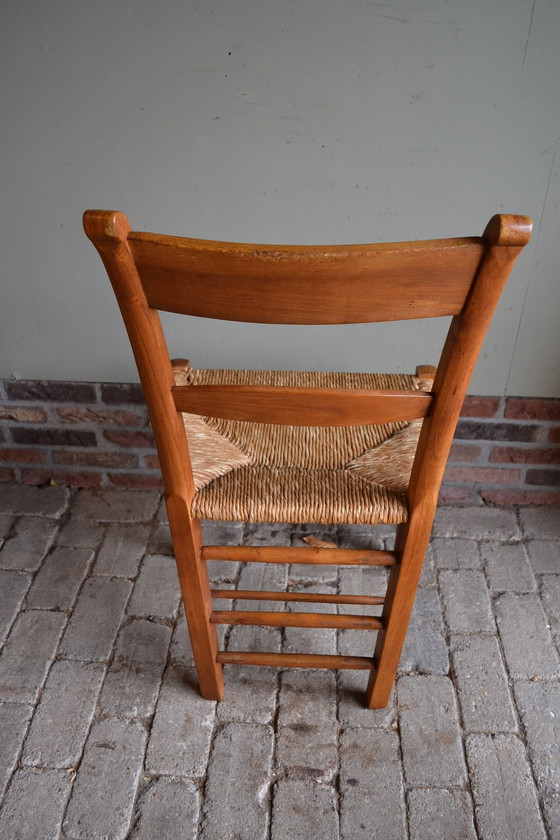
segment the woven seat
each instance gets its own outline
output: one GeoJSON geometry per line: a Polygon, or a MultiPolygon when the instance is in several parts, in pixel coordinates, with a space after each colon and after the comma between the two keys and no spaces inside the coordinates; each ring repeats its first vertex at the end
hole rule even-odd
{"type": "MultiPolygon", "coordinates": [[[[183,418],[188,440],[196,492],[191,513],[199,518],[254,522],[394,524],[406,521],[408,510],[405,494],[420,430],[419,421],[335,427],[285,426],[183,414],[183,418]]],[[[410,375],[228,370],[198,370],[177,362],[173,367],[176,385],[212,384],[411,390],[430,387],[431,382],[410,375]]]]}
{"type": "Polygon", "coordinates": [[[220,700],[224,689],[223,664],[362,669],[370,673],[364,699],[368,708],[383,708],[389,701],[431,531],[440,486],[466,390],[491,317],[513,263],[530,236],[531,220],[520,216],[494,216],[481,237],[349,246],[278,246],[206,241],[133,231],[122,213],[94,210],[85,213],[84,227],[104,262],[125,321],[150,414],[162,472],[170,530],[201,692],[205,698],[220,700]],[[451,323],[437,368],[418,367],[415,375],[196,370],[183,360],[171,363],[158,310],[199,317],[254,323],[305,325],[311,342],[314,325],[362,323],[451,316],[451,323]],[[281,592],[209,587],[208,560],[311,565],[382,566],[389,568],[386,594],[314,592],[291,586],[281,592]],[[396,523],[395,545],[390,549],[338,548],[329,543],[296,546],[204,545],[200,518],[257,522],[338,523],[396,523]],[[216,624],[368,630],[377,634],[372,656],[328,655],[305,652],[252,650],[219,649],[216,624]],[[360,606],[357,614],[283,609],[304,602],[360,606]],[[221,609],[223,601],[261,603],[260,609],[221,609]],[[381,614],[364,614],[363,607],[383,606],[381,614]]]}

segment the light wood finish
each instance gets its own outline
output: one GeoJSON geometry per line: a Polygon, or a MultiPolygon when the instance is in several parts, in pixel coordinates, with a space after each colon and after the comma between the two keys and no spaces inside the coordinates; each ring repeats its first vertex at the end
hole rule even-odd
{"type": "MultiPolygon", "coordinates": [[[[162,469],[172,538],[202,695],[216,699],[223,693],[222,663],[297,667],[363,668],[371,671],[365,701],[371,709],[387,705],[410,618],[437,502],[437,497],[462,402],[488,326],[512,265],[531,235],[531,220],[523,216],[494,216],[481,237],[373,245],[311,247],[250,245],[185,239],[132,231],[124,215],[110,211],[87,211],[83,227],[100,254],[113,285],[129,335],[149,409],[162,469]],[[400,410],[399,419],[424,418],[407,494],[408,520],[398,527],[394,552],[317,548],[202,546],[200,523],[190,514],[195,493],[182,417],[182,410],[267,422],[315,424],[386,422],[387,415],[400,410]],[[452,315],[452,321],[437,369],[422,364],[416,372],[432,393],[389,393],[377,391],[342,393],[343,389],[286,389],[243,387],[217,394],[212,388],[176,387],[157,308],[197,316],[254,322],[311,324],[356,323],[452,315]],[[381,617],[262,611],[214,611],[206,566],[208,558],[259,562],[390,566],[390,577],[381,617]],[[218,651],[215,626],[217,622],[282,626],[365,628],[378,630],[374,658],[218,651]]],[[[247,600],[295,600],[294,593],[242,593],[247,600]]],[[[226,598],[226,590],[213,590],[216,598],[226,598]]]]}
{"type": "Polygon", "coordinates": [[[367,657],[317,654],[300,654],[261,652],[229,651],[219,651],[217,659],[222,664],[268,666],[274,666],[282,668],[316,668],[362,670],[372,670],[374,666],[373,658],[367,657]]]}
{"type": "Polygon", "coordinates": [[[306,592],[287,592],[256,590],[219,590],[211,589],[211,597],[215,599],[234,600],[246,600],[288,602],[306,602],[363,605],[382,605],[385,597],[377,596],[318,593],[306,592]]]}
{"type": "Polygon", "coordinates": [[[391,391],[387,390],[369,391],[356,389],[302,388],[259,386],[239,386],[200,385],[196,386],[176,386],[172,392],[178,411],[226,419],[285,425],[308,426],[344,426],[369,424],[374,417],[376,423],[382,424],[423,418],[428,414],[432,400],[431,394],[420,391],[391,391]]]}
{"type": "Polygon", "coordinates": [[[330,565],[391,566],[396,563],[396,557],[393,552],[381,550],[339,549],[306,547],[260,546],[224,546],[204,545],[201,550],[202,558],[206,560],[232,560],[240,562],[257,562],[279,564],[330,565]]]}

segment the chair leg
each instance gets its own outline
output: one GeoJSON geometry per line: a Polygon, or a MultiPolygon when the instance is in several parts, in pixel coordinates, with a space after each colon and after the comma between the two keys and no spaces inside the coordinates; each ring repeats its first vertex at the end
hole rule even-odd
{"type": "Polygon", "coordinates": [[[396,550],[402,560],[391,569],[383,612],[384,628],[378,632],[374,658],[376,667],[371,674],[366,691],[365,705],[370,709],[385,708],[389,701],[408,628],[429,537],[429,529],[422,528],[426,535],[424,539],[406,524],[397,527],[396,550]]]}
{"type": "Polygon", "coordinates": [[[175,496],[167,499],[167,506],[170,528],[184,605],[202,697],[212,700],[220,700],[223,695],[224,685],[222,665],[217,662],[218,644],[216,628],[209,620],[212,606],[206,562],[201,557],[202,535],[199,521],[191,518],[187,503],[183,498],[175,496]]]}

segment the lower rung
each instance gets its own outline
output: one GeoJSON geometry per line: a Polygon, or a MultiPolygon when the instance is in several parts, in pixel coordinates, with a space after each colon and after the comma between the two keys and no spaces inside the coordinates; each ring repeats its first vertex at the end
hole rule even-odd
{"type": "Polygon", "coordinates": [[[357,656],[276,653],[235,651],[219,651],[216,658],[218,662],[223,664],[269,666],[300,668],[316,668],[362,670],[371,670],[375,667],[373,658],[357,656]]]}
{"type": "Polygon", "coordinates": [[[249,611],[213,611],[210,615],[210,622],[217,624],[293,627],[304,627],[350,629],[378,630],[383,627],[382,619],[373,616],[351,615],[344,615],[325,613],[287,612],[249,611]]]}

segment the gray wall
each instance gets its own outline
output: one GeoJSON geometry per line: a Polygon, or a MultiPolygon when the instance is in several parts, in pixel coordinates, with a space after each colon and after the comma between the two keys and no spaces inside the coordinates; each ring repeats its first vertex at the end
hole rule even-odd
{"type": "MultiPolygon", "coordinates": [[[[2,119],[4,128],[0,337],[0,377],[127,381],[136,378],[131,356],[102,264],[81,231],[81,213],[89,206],[124,210],[137,228],[200,237],[246,241],[310,243],[359,242],[479,234],[493,212],[521,212],[534,216],[537,232],[517,266],[500,305],[471,388],[472,393],[560,396],[559,352],[560,132],[560,3],[556,0],[412,0],[399,4],[346,0],[40,0],[3,0],[1,30],[2,119]]],[[[306,328],[254,327],[168,318],[172,353],[190,357],[197,366],[259,366],[405,370],[436,359],[429,348],[446,326],[438,321],[394,325],[320,328],[313,338],[306,328]]]]}

